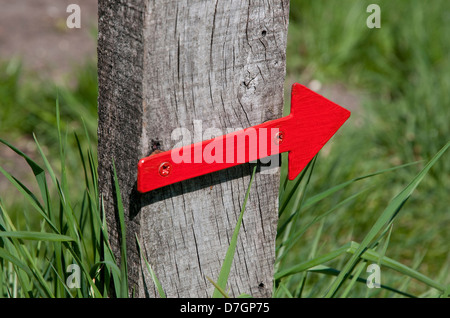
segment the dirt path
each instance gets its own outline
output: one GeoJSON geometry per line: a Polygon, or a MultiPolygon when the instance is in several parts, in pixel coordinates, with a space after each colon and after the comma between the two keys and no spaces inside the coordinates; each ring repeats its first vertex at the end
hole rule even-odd
{"type": "MultiPolygon", "coordinates": [[[[64,81],[74,68],[82,64],[87,59],[95,59],[96,53],[96,39],[95,33],[97,21],[97,0],[0,0],[0,63],[17,57],[22,61],[24,77],[31,72],[36,73],[39,77],[57,82],[64,81]],[[67,17],[71,14],[66,12],[67,6],[73,3],[79,5],[81,10],[81,29],[69,29],[66,24],[67,17]]],[[[31,181],[27,186],[33,185],[31,171],[27,164],[12,151],[5,146],[0,145],[0,166],[13,173],[23,181],[31,181]]],[[[37,152],[34,143],[25,137],[17,140],[8,140],[31,156],[37,152]]],[[[10,183],[0,173],[0,194],[7,195],[5,191],[10,189],[10,183]]]]}
{"type": "Polygon", "coordinates": [[[68,71],[88,58],[96,57],[96,42],[94,32],[97,21],[97,0],[0,0],[0,60],[8,60],[13,57],[18,57],[22,59],[25,72],[29,70],[34,71],[43,77],[50,77],[55,80],[60,80],[68,71]],[[66,24],[67,17],[71,14],[66,12],[67,6],[72,3],[80,5],[81,11],[81,29],[69,29],[66,24]]]}

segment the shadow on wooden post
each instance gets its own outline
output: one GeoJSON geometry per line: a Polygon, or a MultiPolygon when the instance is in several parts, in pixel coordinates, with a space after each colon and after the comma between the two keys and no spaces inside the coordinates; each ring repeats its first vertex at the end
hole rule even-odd
{"type": "MultiPolygon", "coordinates": [[[[157,297],[158,294],[145,265],[140,258],[135,239],[137,235],[148,260],[168,297],[211,297],[214,287],[206,277],[217,278],[238,217],[250,176],[250,168],[247,164],[178,183],[142,195],[136,192],[136,174],[138,160],[152,151],[151,140],[158,140],[163,151],[171,149],[174,145],[171,135],[174,128],[185,127],[192,130],[194,120],[201,120],[204,128],[216,127],[224,131],[228,128],[244,128],[281,117],[283,105],[283,90],[285,74],[285,55],[289,8],[289,0],[256,1],[239,3],[228,1],[185,1],[99,0],[99,39],[98,44],[99,68],[99,187],[104,199],[111,246],[120,260],[120,245],[114,208],[114,195],[111,180],[111,158],[115,160],[127,221],[127,252],[130,292],[139,297],[157,297]]],[[[278,208],[279,172],[271,174],[257,173],[245,212],[227,288],[228,295],[235,296],[244,293],[257,297],[271,297],[278,208]]]]}

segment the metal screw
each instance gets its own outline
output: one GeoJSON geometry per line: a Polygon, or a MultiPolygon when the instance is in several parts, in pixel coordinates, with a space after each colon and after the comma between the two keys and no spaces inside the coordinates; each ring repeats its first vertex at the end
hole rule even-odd
{"type": "Polygon", "coordinates": [[[171,172],[172,168],[172,165],[168,162],[163,162],[159,167],[159,174],[164,177],[168,176],[171,172]]]}
{"type": "Polygon", "coordinates": [[[283,141],[284,137],[284,133],[283,131],[279,131],[275,136],[274,139],[274,143],[277,145],[281,144],[283,141]]]}

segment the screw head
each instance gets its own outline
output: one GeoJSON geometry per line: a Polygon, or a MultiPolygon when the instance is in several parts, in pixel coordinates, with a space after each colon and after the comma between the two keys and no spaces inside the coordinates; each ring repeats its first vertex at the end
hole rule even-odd
{"type": "Polygon", "coordinates": [[[171,173],[172,167],[171,163],[167,162],[163,162],[159,167],[159,174],[164,177],[166,177],[171,173]]]}
{"type": "Polygon", "coordinates": [[[275,136],[274,139],[274,143],[277,145],[281,144],[283,141],[284,137],[284,133],[283,131],[279,131],[275,136]]]}

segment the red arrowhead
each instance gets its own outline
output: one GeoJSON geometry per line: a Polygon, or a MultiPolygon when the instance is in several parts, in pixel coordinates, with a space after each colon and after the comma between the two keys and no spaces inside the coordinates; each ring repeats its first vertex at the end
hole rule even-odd
{"type": "Polygon", "coordinates": [[[350,112],[300,84],[297,83],[292,86],[291,99],[291,114],[287,117],[292,117],[286,124],[286,143],[282,143],[281,152],[289,151],[288,176],[289,180],[294,180],[297,176],[344,123],[350,117],[350,112]]]}
{"type": "Polygon", "coordinates": [[[350,112],[300,84],[294,84],[292,88],[291,111],[290,115],[239,131],[199,143],[150,156],[140,160],[138,166],[138,192],[145,192],[184,180],[227,168],[264,157],[284,152],[289,151],[288,178],[293,181],[296,177],[350,116],[350,112]],[[183,154],[185,160],[181,162],[175,155],[183,154]]]}

